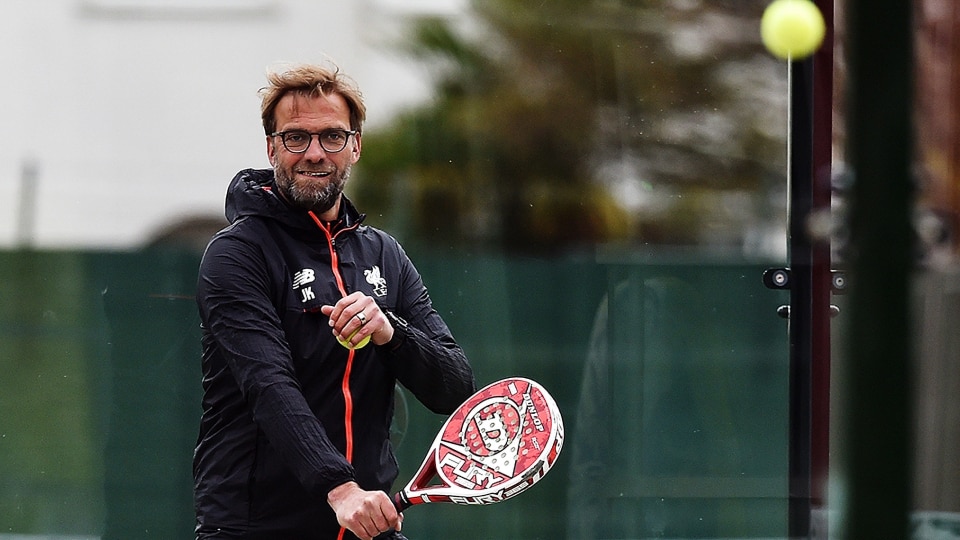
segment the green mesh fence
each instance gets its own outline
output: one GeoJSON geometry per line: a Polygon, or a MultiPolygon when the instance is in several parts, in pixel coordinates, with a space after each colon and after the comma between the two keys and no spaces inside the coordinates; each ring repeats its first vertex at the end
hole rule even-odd
{"type": "MultiPolygon", "coordinates": [[[[408,510],[403,530],[413,539],[736,538],[782,537],[786,529],[787,411],[787,324],[774,313],[786,294],[765,289],[759,279],[764,265],[708,258],[612,257],[525,259],[459,253],[414,255],[435,303],[469,355],[481,385],[511,374],[533,378],[548,388],[565,414],[566,444],[556,467],[542,482],[520,497],[492,507],[426,506],[408,510]]],[[[192,537],[191,460],[200,409],[199,328],[193,296],[198,257],[195,253],[157,250],[134,253],[50,252],[0,252],[0,539],[6,534],[120,539],[192,537]]],[[[443,419],[426,412],[410,395],[400,390],[401,413],[393,430],[403,479],[415,471],[443,419]]]]}

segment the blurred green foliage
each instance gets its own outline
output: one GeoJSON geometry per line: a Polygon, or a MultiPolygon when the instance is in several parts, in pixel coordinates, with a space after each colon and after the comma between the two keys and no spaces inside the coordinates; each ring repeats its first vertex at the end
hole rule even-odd
{"type": "Polygon", "coordinates": [[[416,243],[498,248],[514,253],[555,253],[606,242],[637,244],[719,244],[740,248],[752,231],[783,220],[786,106],[786,69],[762,51],[755,27],[766,0],[691,2],[662,1],[490,0],[474,2],[475,24],[462,28],[443,18],[416,19],[401,47],[425,66],[435,81],[435,99],[403,114],[387,127],[367,134],[353,194],[375,224],[407,226],[416,243]]]}

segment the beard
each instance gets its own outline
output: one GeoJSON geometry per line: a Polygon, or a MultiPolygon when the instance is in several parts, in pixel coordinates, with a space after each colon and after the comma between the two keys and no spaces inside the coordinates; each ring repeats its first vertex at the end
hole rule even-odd
{"type": "Polygon", "coordinates": [[[330,209],[339,200],[352,169],[352,165],[348,164],[343,170],[334,167],[326,178],[307,179],[297,176],[292,170],[274,166],[276,186],[283,197],[294,206],[320,214],[330,209]]]}

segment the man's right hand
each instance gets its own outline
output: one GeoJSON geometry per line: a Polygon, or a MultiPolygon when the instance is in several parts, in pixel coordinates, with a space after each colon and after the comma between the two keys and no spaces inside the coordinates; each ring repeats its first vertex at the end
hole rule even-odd
{"type": "Polygon", "coordinates": [[[376,536],[391,529],[399,531],[402,523],[402,514],[398,513],[390,497],[382,491],[368,491],[361,489],[357,483],[351,481],[336,487],[329,492],[327,498],[328,503],[335,512],[340,525],[349,530],[361,540],[370,540],[376,536]]]}

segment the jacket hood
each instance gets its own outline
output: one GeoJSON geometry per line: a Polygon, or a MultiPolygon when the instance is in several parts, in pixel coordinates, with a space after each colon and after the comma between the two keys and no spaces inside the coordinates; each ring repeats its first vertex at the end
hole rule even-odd
{"type": "MultiPolygon", "coordinates": [[[[316,225],[306,211],[291,205],[278,195],[275,188],[274,173],[273,169],[244,169],[237,173],[229,185],[226,196],[225,213],[227,220],[231,223],[248,216],[260,216],[279,221],[288,226],[299,228],[315,229],[316,225]]],[[[346,227],[361,223],[365,216],[359,213],[351,201],[342,194],[341,199],[340,217],[346,227]]]]}

